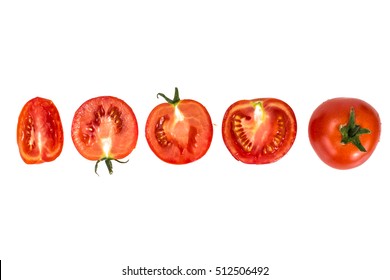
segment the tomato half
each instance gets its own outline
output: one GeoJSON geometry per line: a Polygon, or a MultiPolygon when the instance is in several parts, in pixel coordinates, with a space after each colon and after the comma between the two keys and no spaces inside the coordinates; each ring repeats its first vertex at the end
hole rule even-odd
{"type": "Polygon", "coordinates": [[[200,103],[196,101],[188,99],[180,100],[177,87],[175,90],[175,95],[173,100],[166,97],[164,94],[160,93],[156,96],[162,96],[167,102],[156,106],[150,113],[147,119],[145,131],[146,138],[149,146],[156,156],[167,163],[176,164],[186,164],[197,160],[204,156],[208,150],[211,144],[213,133],[213,129],[211,119],[209,114],[205,107],[200,103]]]}
{"type": "Polygon", "coordinates": [[[330,166],[337,169],[348,169],[356,167],[364,163],[371,155],[375,149],[380,138],[381,128],[380,118],[378,112],[369,104],[362,100],[354,98],[335,98],[326,101],[316,108],[313,113],[309,122],[308,130],[310,142],[314,150],[321,160],[330,166]]]}
{"type": "Polygon", "coordinates": [[[79,153],[88,160],[96,160],[95,173],[97,170],[97,166],[100,161],[105,161],[111,175],[113,173],[111,160],[118,161],[127,156],[132,152],[136,145],[138,137],[138,124],[134,113],[130,106],[121,99],[111,96],[102,96],[90,99],[83,103],[74,114],[71,131],[72,140],[79,153]]]}
{"type": "Polygon", "coordinates": [[[289,151],[295,140],[297,131],[297,124],[294,112],[288,104],[281,100],[273,98],[260,98],[251,100],[241,100],[234,103],[226,110],[223,120],[222,127],[222,134],[224,142],[233,157],[242,162],[248,164],[266,164],[274,162],[280,159],[289,151]]]}
{"type": "Polygon", "coordinates": [[[26,164],[36,164],[55,160],[61,153],[64,140],[63,129],[60,115],[56,107],[52,101],[41,97],[37,97],[30,100],[23,107],[18,119],[17,130],[17,143],[21,157],[26,164]]]}

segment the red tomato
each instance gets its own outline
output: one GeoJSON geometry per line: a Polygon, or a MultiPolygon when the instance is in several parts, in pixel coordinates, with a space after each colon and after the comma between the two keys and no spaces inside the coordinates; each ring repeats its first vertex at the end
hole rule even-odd
{"type": "Polygon", "coordinates": [[[265,164],[274,162],[280,159],[289,151],[295,140],[297,131],[297,124],[294,112],[290,106],[281,100],[273,98],[260,98],[251,100],[241,100],[234,103],[226,110],[223,120],[222,129],[222,134],[224,142],[233,157],[242,162],[248,164],[265,164]]]}
{"type": "Polygon", "coordinates": [[[59,113],[54,103],[50,100],[39,97],[29,100],[24,106],[19,116],[17,128],[17,142],[20,154],[24,162],[28,164],[36,164],[55,160],[61,153],[63,146],[64,137],[62,124],[59,113]]]}
{"type": "Polygon", "coordinates": [[[380,138],[381,126],[379,115],[375,109],[369,104],[363,100],[352,98],[335,98],[326,101],[319,106],[313,113],[310,120],[308,130],[310,142],[314,150],[323,162],[336,169],[348,169],[356,167],[364,163],[371,155],[375,149],[380,138]]]}
{"type": "Polygon", "coordinates": [[[177,164],[186,164],[197,160],[204,156],[208,150],[211,144],[213,133],[213,129],[211,119],[209,114],[205,107],[200,103],[196,101],[187,99],[180,100],[177,87],[175,89],[175,95],[173,100],[169,99],[163,94],[160,93],[156,96],[161,96],[169,103],[164,103],[157,106],[152,110],[147,119],[145,131],[147,141],[152,151],[162,160],[168,163],[177,164]]]}
{"type": "Polygon", "coordinates": [[[112,174],[112,165],[111,160],[118,161],[127,156],[132,152],[136,145],[138,137],[138,127],[136,118],[130,106],[120,99],[110,96],[103,96],[89,99],[81,105],[75,113],[72,124],[71,134],[74,145],[80,154],[88,160],[96,160],[95,171],[96,173],[98,163],[104,160],[109,170],[109,173],[112,174]]]}

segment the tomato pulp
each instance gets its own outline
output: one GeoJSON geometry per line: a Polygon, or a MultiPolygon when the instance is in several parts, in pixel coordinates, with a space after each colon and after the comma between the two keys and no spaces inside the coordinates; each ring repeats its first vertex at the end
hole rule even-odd
{"type": "Polygon", "coordinates": [[[17,126],[17,143],[21,157],[26,164],[36,164],[53,161],[61,154],[64,140],[63,129],[60,115],[55,105],[51,100],[39,97],[30,100],[25,104],[20,113],[17,126]]]}
{"type": "Polygon", "coordinates": [[[81,105],[75,113],[72,124],[71,134],[74,145],[80,154],[88,160],[96,160],[95,173],[97,170],[97,166],[100,161],[105,161],[111,175],[113,173],[111,160],[118,161],[127,156],[132,152],[136,145],[138,137],[138,124],[134,113],[130,106],[120,99],[112,96],[102,96],[88,100],[81,105]]]}
{"type": "Polygon", "coordinates": [[[362,100],[354,98],[334,98],[324,102],[314,110],[309,122],[308,131],[310,142],[314,150],[321,160],[331,167],[338,169],[350,169],[358,166],[364,163],[372,154],[375,149],[380,138],[381,128],[380,118],[378,112],[369,104],[362,100]]]}
{"type": "Polygon", "coordinates": [[[145,134],[149,146],[156,156],[167,163],[176,164],[186,164],[197,160],[204,156],[208,150],[211,144],[213,133],[213,129],[211,119],[209,114],[205,107],[200,103],[194,100],[186,99],[180,100],[177,87],[175,89],[175,95],[173,100],[168,98],[163,94],[159,93],[157,96],[163,97],[167,102],[156,106],[150,113],[146,123],[145,134]]]}
{"type": "Polygon", "coordinates": [[[223,140],[226,146],[234,158],[244,163],[251,164],[265,164],[274,162],[280,159],[289,151],[295,140],[297,131],[297,124],[294,112],[288,104],[281,100],[273,98],[260,98],[251,100],[241,100],[234,103],[226,110],[223,120],[222,129],[223,140]]]}

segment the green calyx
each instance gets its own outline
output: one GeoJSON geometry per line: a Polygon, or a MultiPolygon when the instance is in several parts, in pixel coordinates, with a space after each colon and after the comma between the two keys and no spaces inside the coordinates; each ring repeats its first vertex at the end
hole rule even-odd
{"type": "Polygon", "coordinates": [[[370,134],[371,132],[368,128],[363,128],[355,123],[356,118],[355,115],[355,111],[353,107],[351,107],[349,119],[347,124],[345,125],[340,126],[340,132],[342,136],[342,138],[341,143],[346,144],[351,143],[357,147],[361,152],[367,152],[363,145],[361,144],[359,136],[365,134],[370,134]]]}
{"type": "Polygon", "coordinates": [[[112,160],[113,160],[120,163],[126,163],[129,161],[121,161],[113,158],[109,158],[105,157],[103,158],[98,160],[95,165],[95,173],[99,176],[98,172],[97,174],[98,165],[101,161],[105,161],[107,167],[110,175],[113,173],[113,169],[112,160]]]}
{"type": "Polygon", "coordinates": [[[175,94],[173,99],[168,98],[165,94],[161,93],[158,93],[157,95],[157,99],[160,96],[164,98],[169,104],[176,105],[178,104],[180,100],[179,95],[178,89],[179,88],[175,87],[175,94]]]}

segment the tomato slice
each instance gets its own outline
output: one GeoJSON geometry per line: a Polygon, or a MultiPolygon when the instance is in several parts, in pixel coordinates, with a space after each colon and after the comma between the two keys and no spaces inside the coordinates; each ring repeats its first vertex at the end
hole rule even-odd
{"type": "Polygon", "coordinates": [[[226,110],[223,121],[222,128],[222,134],[224,142],[226,146],[234,158],[244,163],[251,164],[265,164],[274,162],[280,159],[289,151],[295,140],[297,131],[297,124],[294,112],[290,106],[281,100],[273,98],[259,98],[251,100],[241,100],[234,103],[226,110]]]}
{"type": "Polygon", "coordinates": [[[20,113],[17,126],[17,143],[21,157],[26,164],[36,164],[53,161],[61,154],[64,140],[63,129],[60,115],[55,105],[51,100],[39,97],[30,100],[25,104],[20,113]]]}
{"type": "Polygon", "coordinates": [[[71,134],[74,145],[80,154],[88,160],[96,160],[95,171],[96,172],[98,163],[103,160],[105,161],[111,175],[112,173],[112,165],[111,160],[116,160],[121,159],[127,156],[132,152],[136,145],[138,137],[138,124],[134,113],[130,106],[121,99],[111,96],[101,96],[87,100],[81,105],[75,113],[72,124],[71,134]]]}
{"type": "Polygon", "coordinates": [[[157,95],[164,98],[167,102],[156,106],[150,113],[146,123],[145,134],[149,146],[156,156],[165,162],[173,164],[186,164],[197,160],[203,157],[208,150],[211,144],[213,133],[213,129],[210,116],[206,108],[200,103],[194,100],[186,99],[180,100],[177,87],[175,90],[175,96],[173,100],[167,98],[164,94],[160,93],[157,95]]]}

